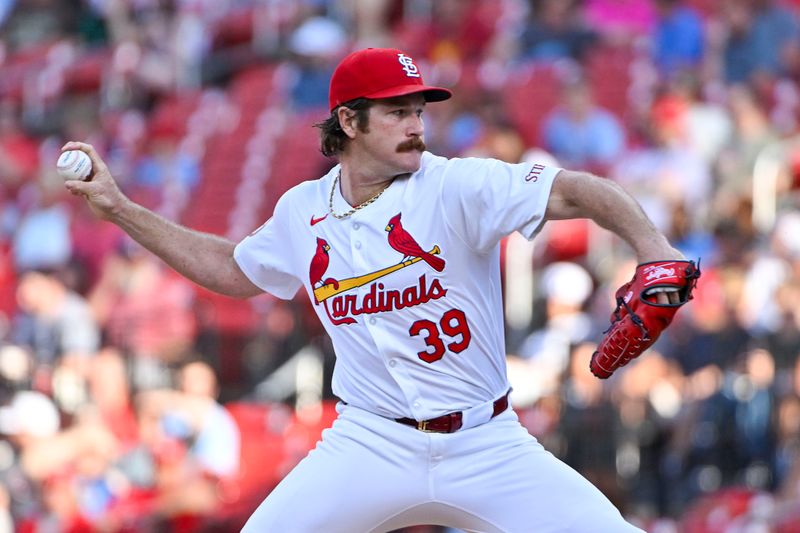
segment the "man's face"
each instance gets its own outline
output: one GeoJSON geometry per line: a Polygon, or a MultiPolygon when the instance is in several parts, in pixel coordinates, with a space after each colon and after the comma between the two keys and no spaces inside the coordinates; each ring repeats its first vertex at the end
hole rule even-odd
{"type": "Polygon", "coordinates": [[[354,148],[363,153],[365,157],[384,167],[387,173],[392,175],[416,172],[420,168],[422,152],[426,149],[424,142],[424,125],[422,117],[425,105],[424,97],[420,94],[377,100],[369,110],[368,127],[366,131],[359,131],[353,142],[354,148]]]}

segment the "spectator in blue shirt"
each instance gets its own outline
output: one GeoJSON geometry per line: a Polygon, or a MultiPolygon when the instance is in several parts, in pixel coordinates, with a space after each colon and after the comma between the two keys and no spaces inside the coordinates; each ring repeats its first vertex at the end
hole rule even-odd
{"type": "Polygon", "coordinates": [[[697,67],[703,59],[705,39],[703,21],[696,10],[686,5],[684,0],[657,0],[658,20],[653,45],[653,60],[660,72],[668,77],[685,70],[697,67]]]}
{"type": "Polygon", "coordinates": [[[577,3],[573,0],[539,0],[531,2],[531,16],[527,24],[522,30],[520,37],[520,57],[525,60],[546,61],[568,58],[581,61],[592,46],[597,40],[597,35],[584,24],[577,10],[577,3]]]}
{"type": "Polygon", "coordinates": [[[733,83],[748,81],[756,74],[760,73],[778,77],[784,69],[783,58],[785,50],[800,38],[800,21],[794,11],[779,5],[773,0],[757,0],[753,6],[733,1],[722,12],[728,18],[729,35],[724,51],[724,73],[726,82],[733,83]]]}
{"type": "Polygon", "coordinates": [[[573,80],[565,83],[561,103],[544,119],[542,136],[545,148],[566,166],[596,170],[604,169],[621,154],[625,147],[625,132],[619,120],[612,114],[594,103],[590,87],[582,80],[573,80]]]}

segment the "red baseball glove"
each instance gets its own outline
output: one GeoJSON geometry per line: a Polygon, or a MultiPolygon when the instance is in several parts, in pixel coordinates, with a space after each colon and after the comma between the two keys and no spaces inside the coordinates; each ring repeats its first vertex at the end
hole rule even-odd
{"type": "Polygon", "coordinates": [[[611,316],[611,325],[591,358],[590,371],[599,378],[606,379],[616,370],[640,355],[654,343],[663,331],[671,322],[677,310],[692,298],[692,292],[700,275],[699,266],[692,261],[675,260],[651,262],[638,265],[631,281],[619,288],[616,293],[616,308],[611,316]],[[655,301],[658,292],[678,292],[678,303],[659,304],[655,301]]]}

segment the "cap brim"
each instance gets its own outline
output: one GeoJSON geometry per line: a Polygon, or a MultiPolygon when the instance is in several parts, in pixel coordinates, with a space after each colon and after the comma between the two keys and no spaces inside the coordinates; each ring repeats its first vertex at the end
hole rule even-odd
{"type": "Polygon", "coordinates": [[[413,94],[422,93],[427,102],[437,102],[449,99],[452,95],[451,91],[447,89],[439,87],[429,86],[414,84],[398,86],[364,95],[364,97],[370,99],[376,99],[389,98],[413,94]]]}

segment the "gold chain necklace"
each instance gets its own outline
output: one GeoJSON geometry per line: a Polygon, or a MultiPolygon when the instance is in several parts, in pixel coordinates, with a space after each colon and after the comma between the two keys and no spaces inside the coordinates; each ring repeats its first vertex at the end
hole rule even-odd
{"type": "Polygon", "coordinates": [[[333,202],[334,194],[341,177],[341,170],[340,170],[334,180],[329,199],[329,211],[332,216],[337,219],[344,219],[350,216],[359,210],[367,206],[376,201],[391,184],[393,180],[389,181],[384,188],[367,200],[353,207],[347,212],[341,214],[334,212],[333,202]]]}

